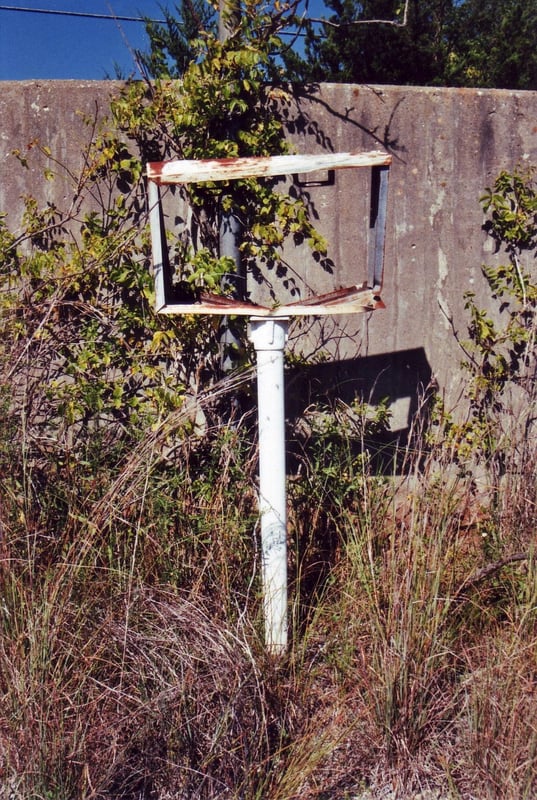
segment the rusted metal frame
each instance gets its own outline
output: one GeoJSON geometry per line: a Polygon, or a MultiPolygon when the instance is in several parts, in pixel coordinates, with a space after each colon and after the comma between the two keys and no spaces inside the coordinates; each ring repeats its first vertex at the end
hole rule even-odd
{"type": "Polygon", "coordinates": [[[371,187],[370,232],[368,255],[368,286],[377,292],[381,291],[383,280],[385,235],[388,193],[389,165],[372,166],[371,187]]]}
{"type": "Polygon", "coordinates": [[[157,312],[166,309],[166,283],[170,275],[168,250],[166,244],[166,234],[163,217],[159,185],[151,179],[148,183],[148,198],[153,264],[153,271],[155,294],[155,305],[157,312]]]}
{"type": "Polygon", "coordinates": [[[284,349],[287,338],[287,323],[290,315],[351,313],[384,307],[378,292],[382,283],[383,252],[387,193],[387,170],[391,159],[386,153],[370,154],[326,154],[322,156],[278,157],[271,159],[240,159],[212,162],[175,162],[148,165],[150,218],[155,274],[155,286],[158,310],[167,313],[247,314],[251,319],[250,338],[256,351],[258,370],[260,476],[259,505],[261,520],[262,569],[266,646],[273,655],[283,655],[287,646],[287,540],[284,395],[284,349]],[[159,184],[200,182],[272,175],[283,175],[357,166],[372,166],[372,182],[368,263],[369,279],[367,284],[338,290],[272,309],[220,296],[202,295],[199,303],[173,305],[166,303],[168,288],[173,291],[159,184]]]}
{"type": "Polygon", "coordinates": [[[200,294],[200,302],[188,303],[169,303],[157,307],[157,311],[166,314],[196,314],[251,316],[273,318],[282,318],[292,316],[304,316],[329,314],[338,315],[369,312],[385,308],[383,301],[377,291],[366,286],[357,286],[342,290],[339,299],[332,298],[331,294],[314,296],[309,298],[302,302],[292,303],[271,308],[246,301],[239,301],[218,295],[200,294]],[[324,297],[330,298],[325,302],[324,297]]]}
{"type": "Polygon", "coordinates": [[[261,177],[269,177],[313,172],[324,169],[334,169],[389,165],[392,157],[384,151],[376,151],[362,152],[354,151],[346,153],[329,153],[301,155],[289,155],[266,157],[252,157],[221,159],[191,160],[181,160],[162,162],[151,162],[147,164],[147,176],[149,180],[161,184],[197,183],[261,177]]]}
{"type": "Polygon", "coordinates": [[[148,163],[147,168],[149,204],[155,280],[156,308],[159,313],[174,314],[200,313],[214,315],[228,314],[277,318],[312,315],[361,313],[385,308],[379,294],[382,285],[389,166],[392,158],[382,151],[335,153],[227,159],[189,160],[148,163]],[[368,248],[367,283],[272,308],[237,299],[204,293],[194,302],[173,302],[174,288],[172,284],[159,186],[163,185],[211,182],[315,172],[324,169],[342,169],[368,166],[372,169],[369,243],[368,248]]]}

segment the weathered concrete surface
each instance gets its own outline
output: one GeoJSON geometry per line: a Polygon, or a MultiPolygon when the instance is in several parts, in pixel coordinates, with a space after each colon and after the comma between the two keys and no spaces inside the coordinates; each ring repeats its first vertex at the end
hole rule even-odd
{"type": "MultiPolygon", "coordinates": [[[[363,389],[371,388],[376,398],[386,394],[398,399],[400,413],[405,414],[415,402],[412,393],[428,377],[436,378],[450,405],[456,403],[461,390],[460,362],[464,356],[454,336],[467,337],[467,314],[464,309],[463,292],[471,289],[484,304],[491,305],[480,266],[493,261],[492,242],[482,230],[484,218],[478,199],[502,169],[512,170],[517,164],[537,164],[537,92],[459,90],[406,87],[368,87],[345,85],[323,85],[304,108],[322,132],[322,141],[327,141],[335,149],[370,148],[375,144],[383,145],[394,155],[391,173],[383,298],[387,309],[348,324],[344,330],[354,332],[352,340],[336,337],[331,346],[341,359],[365,356],[368,375],[363,389]],[[401,388],[406,376],[410,396],[401,388]],[[398,387],[390,383],[389,374],[398,380],[398,387]],[[379,383],[370,382],[378,374],[379,383]]],[[[352,266],[362,254],[353,244],[353,228],[358,197],[351,192],[342,196],[326,220],[326,236],[336,244],[335,262],[345,265],[341,283],[350,281],[352,266]]],[[[300,150],[311,149],[311,136],[296,136],[300,150]]],[[[350,371],[360,372],[360,362],[349,362],[350,371]]],[[[323,190],[311,188],[312,195],[323,190]]]]}
{"type": "MultiPolygon", "coordinates": [[[[385,148],[392,154],[383,299],[387,308],[372,315],[302,324],[292,335],[294,346],[307,355],[322,350],[339,362],[319,374],[319,380],[361,388],[375,399],[388,394],[394,399],[402,428],[410,410],[415,407],[418,387],[434,376],[450,404],[455,404],[461,391],[460,350],[453,332],[467,336],[463,292],[472,289],[483,303],[489,302],[479,266],[496,258],[482,228],[483,216],[478,198],[502,169],[512,170],[517,164],[537,164],[537,93],[401,87],[381,87],[325,84],[309,95],[286,106],[289,131],[300,153],[385,148]]],[[[82,149],[92,137],[92,128],[82,117],[106,114],[109,97],[118,85],[110,82],[22,82],[2,84],[0,99],[0,211],[9,213],[10,227],[17,227],[23,193],[33,193],[39,200],[65,206],[73,194],[73,183],[82,166],[82,149]],[[42,163],[31,144],[35,139],[50,147],[55,158],[69,167],[71,174],[47,183],[42,176],[42,163]],[[29,168],[24,170],[10,151],[16,148],[30,157],[29,168]]],[[[321,290],[354,283],[364,277],[364,229],[367,224],[367,197],[354,171],[339,171],[334,185],[321,174],[318,186],[307,183],[302,187],[319,216],[318,225],[330,242],[334,273],[325,272],[299,252],[296,267],[303,281],[321,290]]]]}
{"type": "Polygon", "coordinates": [[[83,154],[95,132],[94,120],[100,121],[108,112],[110,97],[119,88],[114,82],[44,81],[0,82],[0,212],[8,213],[11,230],[17,227],[23,205],[21,197],[28,194],[35,196],[40,205],[50,202],[63,209],[71,202],[76,184],[83,167],[83,154]],[[38,152],[38,143],[49,148],[57,163],[51,163],[38,152]],[[28,168],[23,168],[11,151],[18,150],[28,159],[28,168]],[[56,176],[53,181],[44,180],[43,171],[44,166],[52,167],[56,176]]]}

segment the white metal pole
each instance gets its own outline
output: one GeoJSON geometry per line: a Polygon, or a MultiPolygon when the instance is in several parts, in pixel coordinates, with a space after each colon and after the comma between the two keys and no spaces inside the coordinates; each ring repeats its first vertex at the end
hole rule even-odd
{"type": "Polygon", "coordinates": [[[287,522],[285,444],[284,385],[284,348],[287,340],[288,318],[273,319],[253,318],[250,322],[250,339],[256,351],[257,361],[259,447],[259,502],[261,533],[263,597],[265,621],[265,639],[268,650],[275,654],[283,654],[287,645],[287,522]]]}

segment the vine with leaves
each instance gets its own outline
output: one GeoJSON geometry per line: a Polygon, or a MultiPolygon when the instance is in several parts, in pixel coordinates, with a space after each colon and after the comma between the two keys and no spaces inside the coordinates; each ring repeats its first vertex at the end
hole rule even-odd
{"type": "Polygon", "coordinates": [[[453,448],[460,463],[473,459],[486,463],[495,482],[505,473],[507,454],[513,452],[513,427],[522,426],[521,443],[527,442],[534,431],[536,415],[535,372],[536,368],[535,347],[537,328],[537,284],[532,266],[537,246],[537,189],[534,169],[518,168],[512,172],[502,171],[480,199],[487,218],[483,227],[494,240],[497,253],[502,249],[507,258],[498,265],[483,265],[482,271],[496,306],[494,311],[478,306],[474,291],[465,292],[465,307],[469,314],[468,341],[462,343],[465,353],[462,366],[469,378],[466,393],[469,404],[469,418],[461,424],[455,423],[451,417],[445,415],[443,420],[447,443],[453,448]],[[519,416],[514,410],[515,406],[524,410],[519,416]]]}
{"type": "MultiPolygon", "coordinates": [[[[285,137],[282,109],[289,109],[294,99],[282,80],[282,69],[278,66],[277,55],[285,48],[278,32],[288,24],[294,13],[294,4],[281,6],[278,13],[256,0],[243,3],[237,26],[223,42],[214,31],[207,31],[190,42],[193,58],[179,79],[173,80],[165,73],[154,80],[129,84],[112,105],[114,122],[147,160],[225,158],[287,154],[291,148],[285,137]]],[[[223,275],[229,272],[229,260],[219,258],[217,229],[220,213],[229,213],[237,217],[244,235],[239,248],[244,267],[259,282],[268,285],[273,297],[276,280],[269,276],[281,276],[287,272],[282,246],[290,237],[297,242],[307,242],[319,261],[326,257],[327,243],[314,227],[306,202],[296,192],[276,191],[276,181],[246,180],[233,181],[233,187],[210,184],[184,190],[187,201],[197,214],[196,221],[201,246],[195,249],[181,241],[177,280],[200,286],[200,281],[213,291],[219,287],[223,275]]]]}

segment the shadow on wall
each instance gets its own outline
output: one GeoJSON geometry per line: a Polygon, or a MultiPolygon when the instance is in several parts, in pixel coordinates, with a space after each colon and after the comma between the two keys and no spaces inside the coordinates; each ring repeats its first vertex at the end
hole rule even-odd
{"type": "Polygon", "coordinates": [[[347,523],[362,514],[361,456],[365,451],[371,469],[375,475],[403,474],[414,466],[423,451],[422,435],[429,418],[432,381],[431,369],[423,347],[376,356],[348,359],[289,369],[286,378],[286,404],[289,425],[287,461],[290,504],[290,528],[295,541],[294,560],[291,558],[290,581],[301,600],[296,619],[299,628],[306,623],[325,587],[348,533],[347,523]],[[390,428],[383,424],[363,427],[363,414],[353,414],[352,405],[357,403],[371,406],[374,419],[376,406],[385,402],[393,411],[390,428]],[[306,479],[294,481],[300,474],[306,479]]]}
{"type": "MultiPolygon", "coordinates": [[[[382,432],[368,443],[374,469],[390,472],[402,469],[404,452],[416,431],[422,430],[428,419],[432,384],[432,371],[423,348],[415,348],[403,351],[291,368],[286,377],[286,412],[292,426],[311,408],[332,410],[339,401],[349,406],[356,402],[377,406],[382,402],[386,402],[390,409],[391,416],[389,429],[382,432]]],[[[294,461],[293,443],[290,441],[289,466],[292,473],[294,461]]]]}

